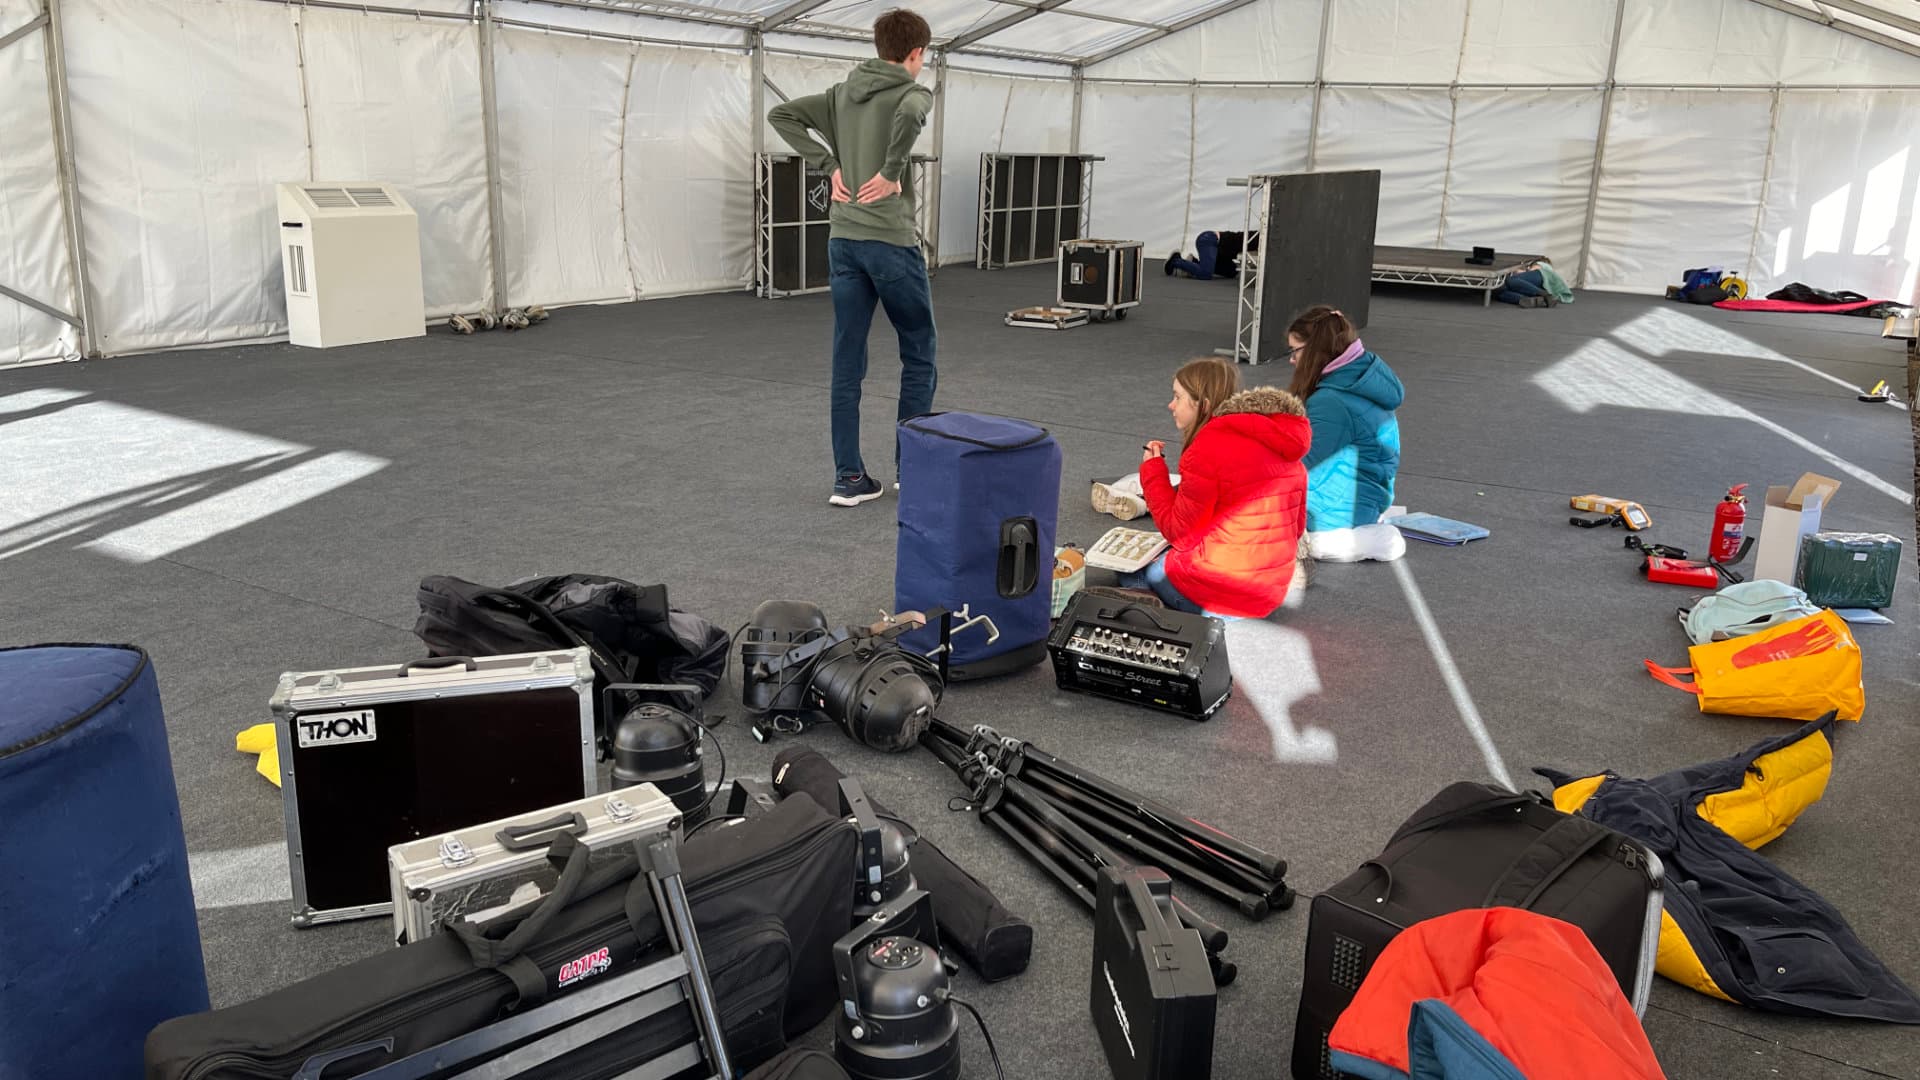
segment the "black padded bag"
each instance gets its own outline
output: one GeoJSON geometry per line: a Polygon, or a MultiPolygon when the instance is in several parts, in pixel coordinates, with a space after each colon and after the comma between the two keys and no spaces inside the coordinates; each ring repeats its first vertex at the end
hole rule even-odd
{"type": "Polygon", "coordinates": [[[1294,1080],[1329,1080],[1339,1075],[1328,1064],[1327,1037],[1381,952],[1401,930],[1427,918],[1471,908],[1513,906],[1561,919],[1583,929],[1637,1010],[1643,1009],[1657,950],[1660,907],[1659,861],[1627,837],[1581,816],[1562,814],[1538,793],[1517,793],[1490,785],[1462,782],[1449,785],[1398,828],[1382,852],[1313,900],[1310,911],[1304,974],[1291,1061],[1294,1080]]]}
{"type": "MultiPolygon", "coordinates": [[[[235,1006],[167,1021],[150,1032],[144,1052],[149,1080],[236,1080],[291,1076],[310,1057],[379,1039],[394,1039],[392,1054],[372,1052],[328,1068],[325,1080],[343,1080],[485,1026],[518,1008],[556,999],[568,991],[555,990],[560,966],[607,947],[613,976],[656,957],[665,942],[647,885],[630,858],[578,878],[569,898],[563,885],[530,914],[496,920],[471,939],[445,931],[235,1006]]],[[[768,1059],[829,1015],[838,998],[830,948],[853,922],[848,870],[857,857],[853,827],[806,800],[792,800],[734,827],[704,831],[682,845],[679,858],[731,1057],[743,1069],[768,1059]]],[[[691,1010],[676,1006],[540,1067],[525,1077],[584,1080],[615,1077],[687,1041],[693,1030],[691,1010]]]]}
{"type": "Polygon", "coordinates": [[[849,1075],[830,1054],[814,1049],[795,1048],[788,1050],[746,1075],[742,1080],[850,1080],[849,1075]]]}

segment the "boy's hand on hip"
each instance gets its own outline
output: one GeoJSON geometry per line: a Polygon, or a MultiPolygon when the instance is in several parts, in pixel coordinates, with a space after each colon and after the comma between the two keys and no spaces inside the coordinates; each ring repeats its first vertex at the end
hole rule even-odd
{"type": "Polygon", "coordinates": [[[869,204],[899,194],[903,188],[900,183],[887,180],[881,173],[877,173],[863,185],[858,193],[858,201],[863,204],[869,204]]]}
{"type": "Polygon", "coordinates": [[[845,184],[840,170],[836,169],[831,175],[831,201],[838,203],[852,202],[852,196],[845,184]]]}

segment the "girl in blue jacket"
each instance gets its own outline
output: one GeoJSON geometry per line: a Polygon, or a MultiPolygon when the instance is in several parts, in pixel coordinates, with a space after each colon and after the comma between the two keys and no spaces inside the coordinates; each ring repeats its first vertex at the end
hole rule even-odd
{"type": "Polygon", "coordinates": [[[1401,443],[1395,411],[1405,398],[1403,385],[1389,366],[1362,344],[1349,320],[1339,310],[1320,304],[1301,313],[1287,328],[1294,374],[1289,390],[1305,402],[1313,440],[1303,463],[1308,470],[1307,545],[1314,558],[1348,562],[1363,559],[1392,560],[1404,553],[1404,540],[1393,526],[1376,524],[1392,503],[1401,443]]]}

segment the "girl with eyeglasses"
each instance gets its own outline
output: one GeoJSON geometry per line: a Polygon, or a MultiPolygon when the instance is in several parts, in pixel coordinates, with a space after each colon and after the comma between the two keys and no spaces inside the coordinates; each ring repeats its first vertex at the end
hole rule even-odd
{"type": "Polygon", "coordinates": [[[1384,360],[1365,348],[1350,321],[1338,310],[1322,304],[1303,311],[1287,328],[1293,374],[1289,390],[1304,403],[1312,434],[1311,446],[1303,460],[1308,474],[1306,545],[1313,558],[1330,561],[1393,560],[1405,553],[1404,539],[1392,525],[1378,524],[1380,515],[1392,504],[1401,440],[1395,412],[1405,398],[1404,386],[1384,360]]]}

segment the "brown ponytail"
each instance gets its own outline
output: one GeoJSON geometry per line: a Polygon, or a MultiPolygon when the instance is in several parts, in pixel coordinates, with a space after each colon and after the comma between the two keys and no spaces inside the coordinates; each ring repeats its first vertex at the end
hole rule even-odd
{"type": "Polygon", "coordinates": [[[1356,331],[1348,319],[1338,310],[1326,305],[1318,305],[1308,309],[1295,318],[1286,331],[1291,336],[1298,336],[1304,343],[1295,361],[1294,372],[1289,388],[1290,392],[1303,401],[1316,389],[1327,365],[1344,352],[1357,340],[1356,331]]]}

